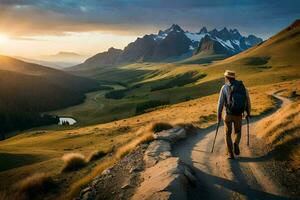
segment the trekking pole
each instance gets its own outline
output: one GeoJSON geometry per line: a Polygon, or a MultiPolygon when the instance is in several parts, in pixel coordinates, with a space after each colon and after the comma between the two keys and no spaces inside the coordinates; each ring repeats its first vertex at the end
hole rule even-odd
{"type": "Polygon", "coordinates": [[[213,144],[212,148],[211,153],[213,153],[214,148],[217,135],[220,123],[221,119],[220,121],[218,121],[217,127],[215,135],[213,142],[213,144]]]}
{"type": "Polygon", "coordinates": [[[250,135],[249,130],[249,117],[246,118],[247,122],[247,144],[248,148],[250,144],[250,138],[249,133],[250,135]]]}

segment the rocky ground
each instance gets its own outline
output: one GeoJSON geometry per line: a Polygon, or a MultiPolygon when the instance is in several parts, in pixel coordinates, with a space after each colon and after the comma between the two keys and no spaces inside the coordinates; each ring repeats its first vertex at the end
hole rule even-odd
{"type": "Polygon", "coordinates": [[[106,170],[100,175],[94,179],[94,180],[89,186],[82,190],[78,198],[76,199],[89,200],[102,199],[111,200],[115,200],[128,199],[132,196],[142,180],[140,178],[140,174],[144,168],[144,164],[143,159],[144,153],[148,145],[147,144],[143,144],[139,146],[132,152],[119,161],[116,165],[106,170]]]}
{"type": "Polygon", "coordinates": [[[180,126],[154,134],[154,140],[149,144],[142,144],[112,167],[106,170],[93,181],[89,186],[82,190],[78,198],[77,199],[85,200],[104,199],[113,200],[118,199],[134,199],[138,200],[145,199],[169,199],[173,196],[177,199],[185,199],[188,186],[193,185],[195,178],[192,169],[178,158],[172,156],[171,150],[173,145],[179,140],[184,139],[187,135],[191,133],[191,126],[180,126]]]}

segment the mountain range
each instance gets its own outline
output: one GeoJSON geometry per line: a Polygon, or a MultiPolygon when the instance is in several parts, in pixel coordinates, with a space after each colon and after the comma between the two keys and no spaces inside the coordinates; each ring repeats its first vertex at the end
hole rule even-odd
{"type": "Polygon", "coordinates": [[[82,64],[73,67],[73,69],[80,68],[85,66],[92,67],[112,65],[137,62],[153,62],[172,61],[176,61],[188,58],[195,54],[203,53],[214,54],[222,54],[228,57],[243,51],[262,42],[262,39],[251,34],[252,35],[245,36],[241,35],[237,29],[227,29],[226,27],[221,30],[215,29],[208,31],[206,27],[201,28],[199,32],[194,32],[184,31],[178,24],[173,24],[171,27],[165,30],[161,30],[156,34],[149,34],[137,39],[133,42],[128,44],[123,50],[119,49],[111,48],[104,52],[96,54],[88,59],[82,64]]]}

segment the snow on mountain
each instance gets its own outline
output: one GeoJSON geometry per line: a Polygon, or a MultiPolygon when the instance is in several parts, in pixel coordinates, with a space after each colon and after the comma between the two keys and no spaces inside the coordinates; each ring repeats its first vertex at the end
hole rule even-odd
{"type": "Polygon", "coordinates": [[[238,53],[251,47],[263,41],[262,39],[257,37],[253,35],[246,36],[242,36],[237,29],[229,29],[229,30],[225,27],[221,30],[215,29],[208,31],[206,27],[201,28],[199,32],[183,31],[181,27],[175,24],[172,25],[172,26],[164,31],[160,30],[157,35],[153,33],[153,39],[158,42],[163,41],[170,33],[179,32],[184,32],[185,36],[190,40],[192,44],[190,46],[189,50],[194,52],[196,48],[197,50],[200,42],[205,36],[209,36],[211,40],[218,42],[223,47],[228,50],[227,54],[232,55],[238,53]]]}
{"type": "Polygon", "coordinates": [[[205,32],[204,34],[196,33],[192,33],[187,31],[186,33],[185,31],[185,35],[193,42],[200,42],[200,40],[205,36],[205,32]]]}
{"type": "Polygon", "coordinates": [[[211,54],[223,54],[229,56],[236,54],[249,48],[263,41],[262,39],[252,35],[246,36],[242,36],[237,29],[227,29],[226,27],[221,30],[215,29],[208,31],[206,27],[202,27],[199,32],[184,31],[179,25],[175,24],[165,30],[161,30],[156,34],[145,35],[128,44],[123,50],[113,49],[97,54],[84,62],[91,66],[106,65],[104,66],[117,65],[123,63],[144,62],[157,62],[173,60],[173,61],[187,58],[195,54],[205,51],[209,52],[211,54]]]}

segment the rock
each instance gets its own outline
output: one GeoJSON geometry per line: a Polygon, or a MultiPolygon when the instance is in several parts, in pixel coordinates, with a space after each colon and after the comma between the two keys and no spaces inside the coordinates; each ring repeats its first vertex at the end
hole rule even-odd
{"type": "Polygon", "coordinates": [[[89,200],[89,194],[87,193],[85,194],[79,199],[84,200],[89,200]]]}
{"type": "Polygon", "coordinates": [[[97,180],[99,179],[94,179],[91,185],[94,187],[96,187],[99,181],[97,180]]]}
{"type": "Polygon", "coordinates": [[[83,195],[88,192],[91,191],[91,187],[87,187],[85,188],[81,191],[81,195],[83,195]]]}
{"type": "Polygon", "coordinates": [[[92,188],[90,187],[88,187],[86,188],[81,191],[81,196],[80,194],[81,198],[79,199],[84,200],[91,200],[92,199],[90,193],[91,195],[92,188]]]}
{"type": "Polygon", "coordinates": [[[148,144],[144,143],[142,145],[141,143],[141,148],[144,149],[146,149],[148,146],[148,144]]]}
{"type": "Polygon", "coordinates": [[[125,180],[122,185],[121,188],[122,189],[126,189],[132,187],[131,182],[131,177],[130,177],[126,179],[125,180]]]}
{"type": "Polygon", "coordinates": [[[119,199],[123,199],[124,195],[125,194],[121,193],[119,195],[119,199]]]}
{"type": "Polygon", "coordinates": [[[129,171],[130,174],[133,173],[137,172],[142,171],[142,168],[139,166],[135,166],[131,167],[131,169],[129,171]]]}
{"type": "Polygon", "coordinates": [[[100,174],[102,175],[106,175],[111,173],[111,168],[109,168],[105,170],[100,174]]]}
{"type": "Polygon", "coordinates": [[[186,136],[186,132],[184,128],[180,127],[176,127],[171,129],[162,131],[154,134],[154,139],[159,140],[163,140],[171,142],[169,143],[174,143],[179,140],[184,139],[186,136]]]}
{"type": "Polygon", "coordinates": [[[159,160],[163,160],[170,156],[171,154],[170,149],[171,151],[171,147],[169,142],[162,140],[156,140],[151,143],[150,144],[147,149],[144,156],[144,160],[146,165],[146,167],[151,167],[155,165],[159,160]]]}
{"type": "Polygon", "coordinates": [[[163,152],[160,154],[160,158],[163,160],[172,156],[170,151],[165,151],[167,152],[163,152]]]}
{"type": "Polygon", "coordinates": [[[126,189],[131,187],[131,185],[127,183],[125,184],[120,188],[122,189],[126,189]]]}
{"type": "Polygon", "coordinates": [[[147,170],[141,175],[144,179],[140,186],[136,191],[132,198],[133,200],[158,199],[170,199],[171,194],[173,199],[178,199],[182,200],[186,199],[186,189],[189,182],[186,176],[191,176],[192,174],[190,171],[184,172],[185,170],[189,170],[177,157],[171,157],[164,160],[159,161],[155,166],[145,169],[147,170]],[[185,175],[186,172],[189,175],[185,175]]]}

